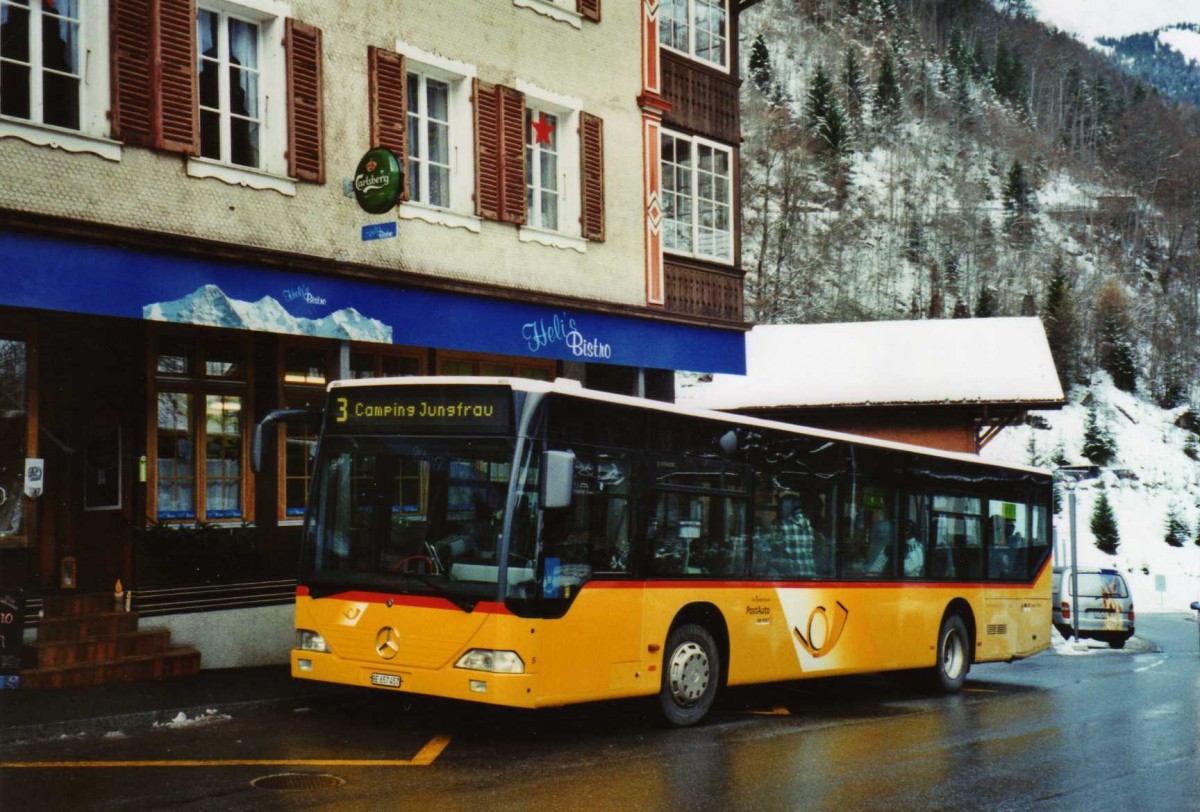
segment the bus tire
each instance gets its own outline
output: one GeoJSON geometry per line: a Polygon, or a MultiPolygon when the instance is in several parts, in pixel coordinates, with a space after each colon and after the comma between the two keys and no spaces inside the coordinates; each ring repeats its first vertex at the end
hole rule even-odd
{"type": "Polygon", "coordinates": [[[944,617],[939,631],[937,643],[937,659],[934,671],[936,683],[944,692],[951,693],[959,691],[963,685],[970,668],[970,638],[965,624],[960,615],[952,613],[944,617]]]}
{"type": "Polygon", "coordinates": [[[721,672],[718,648],[712,636],[705,627],[695,624],[686,624],[673,629],[669,636],[664,652],[659,700],[666,719],[671,725],[682,727],[696,724],[704,718],[715,700],[721,672]]]}

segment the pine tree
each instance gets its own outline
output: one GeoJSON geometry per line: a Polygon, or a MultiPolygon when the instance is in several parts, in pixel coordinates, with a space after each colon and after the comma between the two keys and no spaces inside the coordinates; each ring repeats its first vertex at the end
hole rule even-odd
{"type": "Polygon", "coordinates": [[[774,85],[774,77],[768,49],[763,34],[759,33],[752,44],[748,65],[749,74],[756,87],[765,95],[770,95],[774,85]]]}
{"type": "Polygon", "coordinates": [[[1133,392],[1136,386],[1137,368],[1132,338],[1132,327],[1128,301],[1120,282],[1111,278],[1101,288],[1097,297],[1096,308],[1097,359],[1100,367],[1110,374],[1116,386],[1124,391],[1133,392]]]}
{"type": "Polygon", "coordinates": [[[1093,403],[1088,409],[1085,424],[1082,452],[1085,457],[1096,465],[1105,466],[1115,459],[1117,454],[1117,445],[1107,427],[1099,417],[1097,405],[1093,403]]]}
{"type": "Polygon", "coordinates": [[[805,125],[812,135],[817,135],[828,115],[834,99],[833,90],[833,84],[823,65],[818,65],[811,80],[805,102],[803,114],[805,125]]]}
{"type": "Polygon", "coordinates": [[[835,95],[832,81],[822,65],[818,65],[810,85],[804,111],[805,125],[815,140],[817,151],[831,160],[835,167],[840,163],[840,159],[850,151],[851,137],[849,125],[840,102],[835,95]]]}
{"type": "Polygon", "coordinates": [[[1062,514],[1063,505],[1062,484],[1056,480],[1052,486],[1052,512],[1056,515],[1062,514]]]}
{"type": "Polygon", "coordinates": [[[990,318],[998,316],[998,305],[995,288],[989,285],[984,285],[981,289],[975,311],[975,318],[990,318]]]}
{"type": "Polygon", "coordinates": [[[967,304],[961,298],[956,299],[952,315],[952,318],[957,319],[970,318],[971,316],[970,310],[967,304]]]}
{"type": "Polygon", "coordinates": [[[1028,465],[1035,467],[1040,467],[1042,463],[1041,456],[1037,447],[1036,438],[1031,431],[1027,444],[1026,449],[1028,465]]]}
{"type": "Polygon", "coordinates": [[[1014,159],[1002,184],[1002,205],[1005,211],[1005,225],[1011,232],[1020,226],[1024,229],[1031,227],[1032,223],[1029,217],[1037,210],[1033,189],[1025,168],[1019,160],[1014,159]]]}
{"type": "Polygon", "coordinates": [[[1066,392],[1079,378],[1078,320],[1070,293],[1070,288],[1062,255],[1058,254],[1051,263],[1051,277],[1048,288],[1045,309],[1044,323],[1048,342],[1061,385],[1066,392]]]}
{"type": "Polygon", "coordinates": [[[1115,555],[1120,546],[1120,538],[1115,515],[1106,493],[1101,491],[1096,501],[1090,521],[1090,528],[1095,539],[1095,546],[1106,554],[1115,555]]]}
{"type": "Polygon", "coordinates": [[[889,128],[895,124],[899,116],[901,108],[901,93],[895,64],[890,48],[884,48],[878,75],[873,102],[876,123],[882,127],[889,128]]]}
{"type": "Polygon", "coordinates": [[[1176,505],[1173,504],[1169,507],[1166,522],[1164,540],[1167,544],[1173,547],[1182,548],[1191,534],[1191,530],[1181,515],[1176,505]]]}
{"type": "Polygon", "coordinates": [[[959,255],[949,250],[945,256],[944,262],[945,272],[945,283],[947,291],[952,294],[959,293],[960,273],[961,267],[959,255]]]}

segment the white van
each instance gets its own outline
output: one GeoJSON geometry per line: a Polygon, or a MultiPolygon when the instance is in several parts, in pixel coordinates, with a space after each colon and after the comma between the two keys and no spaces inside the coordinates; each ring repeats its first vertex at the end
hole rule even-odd
{"type": "MultiPolygon", "coordinates": [[[[1078,572],[1078,628],[1080,638],[1091,638],[1107,642],[1111,648],[1121,649],[1135,631],[1135,617],[1133,601],[1125,579],[1116,569],[1080,568],[1078,572]]],[[[1053,569],[1052,592],[1052,622],[1065,639],[1072,636],[1074,602],[1071,591],[1071,568],[1063,567],[1053,569]]]]}

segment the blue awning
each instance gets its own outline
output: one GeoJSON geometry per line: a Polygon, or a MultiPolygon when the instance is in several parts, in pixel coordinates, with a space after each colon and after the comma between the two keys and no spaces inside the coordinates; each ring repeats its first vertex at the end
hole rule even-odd
{"type": "Polygon", "coordinates": [[[742,374],[745,370],[744,334],[740,332],[423,289],[374,281],[327,276],[27,234],[0,231],[0,305],[351,340],[664,369],[742,374]]]}

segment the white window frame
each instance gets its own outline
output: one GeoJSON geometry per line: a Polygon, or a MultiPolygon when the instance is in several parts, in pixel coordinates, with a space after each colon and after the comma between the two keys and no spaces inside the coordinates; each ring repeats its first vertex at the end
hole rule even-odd
{"type": "Polygon", "coordinates": [[[75,130],[41,122],[40,76],[42,63],[41,12],[43,0],[30,0],[30,64],[35,78],[31,81],[31,118],[26,119],[0,115],[0,138],[10,137],[20,139],[34,145],[51,147],[74,153],[90,153],[111,161],[121,161],[121,143],[111,140],[109,122],[111,98],[110,86],[109,3],[81,0],[79,7],[79,51],[80,74],[79,129],[75,130]]]}
{"type": "Polygon", "coordinates": [[[533,212],[527,212],[527,224],[519,229],[519,241],[539,243],[551,247],[574,250],[580,253],[587,253],[587,241],[582,237],[581,218],[581,162],[579,130],[582,107],[582,100],[543,89],[519,79],[515,88],[525,95],[526,109],[533,112],[532,120],[536,120],[538,111],[557,116],[558,185],[559,198],[558,209],[558,227],[553,230],[542,228],[535,224],[533,212]]]}
{"type": "MultiPolygon", "coordinates": [[[[690,154],[691,198],[691,251],[668,246],[664,234],[664,251],[673,254],[693,257],[733,265],[736,242],[734,238],[734,182],[737,174],[735,162],[736,154],[732,147],[697,136],[691,136],[663,128],[660,137],[668,137],[691,144],[690,154]],[[729,173],[726,186],[727,196],[724,202],[729,214],[728,242],[729,248],[729,257],[700,252],[700,218],[699,147],[705,147],[727,154],[729,162],[729,173]]],[[[667,161],[665,155],[660,160],[660,176],[665,178],[667,161]]],[[[671,167],[682,165],[672,162],[671,167]]]]}
{"type": "MultiPolygon", "coordinates": [[[[245,0],[235,3],[224,0],[201,0],[197,5],[197,12],[209,11],[255,24],[259,27],[258,63],[259,83],[259,166],[254,168],[196,156],[188,157],[187,175],[199,178],[214,178],[233,185],[272,190],[288,196],[295,196],[295,181],[288,176],[287,147],[287,92],[286,59],[283,46],[285,21],[291,14],[290,5],[273,0],[245,0]]],[[[199,117],[199,95],[197,91],[197,117],[199,117]]],[[[220,86],[225,89],[227,82],[221,81],[220,86]]],[[[194,18],[193,26],[199,25],[194,18]]]]}
{"type": "Polygon", "coordinates": [[[513,6],[520,8],[526,8],[556,21],[565,23],[577,29],[582,29],[582,15],[578,12],[576,0],[513,0],[513,6]]]}
{"type": "MultiPolygon", "coordinates": [[[[453,228],[461,228],[477,234],[481,231],[481,221],[474,211],[475,150],[473,121],[474,113],[471,97],[472,81],[476,76],[476,67],[429,52],[398,39],[395,45],[396,51],[405,56],[407,72],[446,83],[449,87],[448,113],[449,123],[449,162],[450,166],[449,207],[437,207],[425,202],[411,200],[401,203],[398,215],[400,219],[417,220],[453,228]]],[[[403,156],[404,168],[408,172],[408,156],[403,156]]],[[[413,138],[415,133],[408,131],[407,138],[413,138]]]]}
{"type": "MultiPolygon", "coordinates": [[[[725,11],[722,35],[724,45],[722,62],[715,62],[696,54],[696,5],[699,0],[684,0],[687,8],[687,21],[688,41],[687,50],[682,50],[662,41],[661,34],[659,43],[660,47],[698,62],[726,72],[730,72],[730,3],[737,0],[721,0],[725,11]]],[[[660,30],[665,18],[660,6],[659,16],[660,30]]]]}

